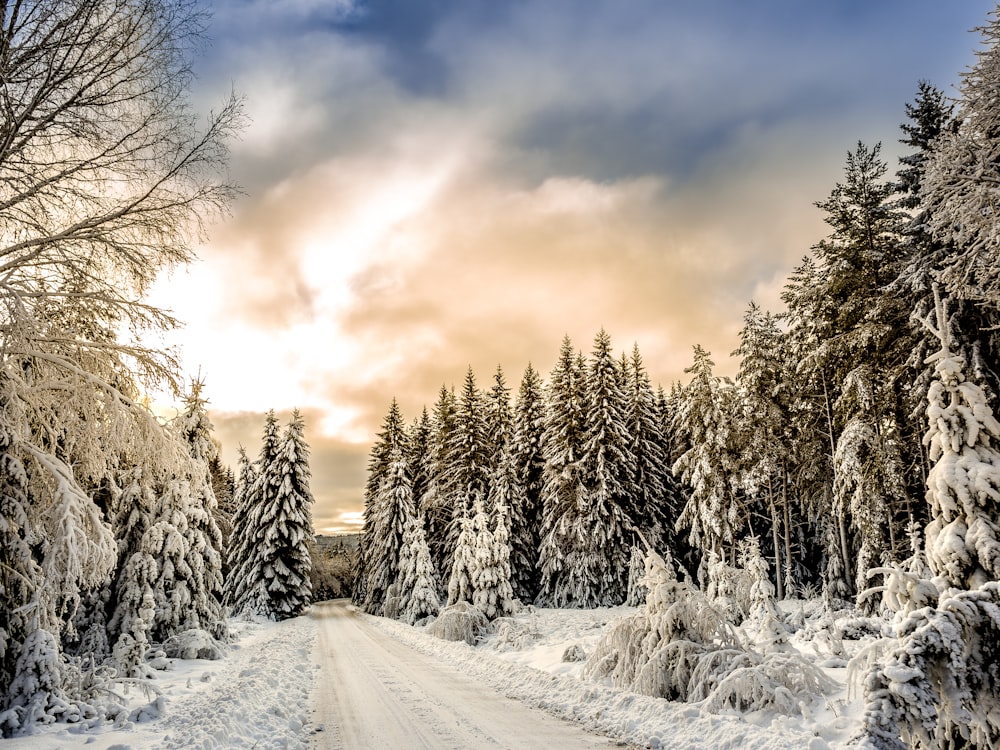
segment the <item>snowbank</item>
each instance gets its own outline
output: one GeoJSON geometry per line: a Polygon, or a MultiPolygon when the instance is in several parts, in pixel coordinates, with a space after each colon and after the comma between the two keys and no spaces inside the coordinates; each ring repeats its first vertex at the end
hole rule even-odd
{"type": "MultiPolygon", "coordinates": [[[[56,750],[86,746],[95,750],[143,750],[147,748],[215,750],[225,748],[243,748],[304,750],[308,745],[308,726],[316,668],[311,662],[316,632],[315,622],[305,616],[278,623],[231,622],[239,640],[220,661],[172,660],[169,671],[157,672],[156,687],[163,693],[162,714],[155,706],[149,706],[150,721],[143,723],[72,725],[55,725],[36,736],[0,741],[1,750],[36,750],[41,747],[56,750]]],[[[135,691],[129,695],[137,709],[152,700],[135,691]]]]}
{"type": "Polygon", "coordinates": [[[578,722],[589,729],[641,747],[677,750],[820,750],[845,745],[856,718],[836,717],[830,706],[818,705],[814,716],[807,720],[766,712],[744,715],[734,713],[712,714],[699,705],[679,704],[644,696],[580,679],[581,663],[562,661],[568,647],[578,645],[589,654],[611,620],[636,610],[627,606],[592,610],[534,610],[503,621],[478,647],[436,639],[424,630],[381,618],[369,618],[377,627],[419,651],[445,661],[508,696],[556,715],[578,722]]]}

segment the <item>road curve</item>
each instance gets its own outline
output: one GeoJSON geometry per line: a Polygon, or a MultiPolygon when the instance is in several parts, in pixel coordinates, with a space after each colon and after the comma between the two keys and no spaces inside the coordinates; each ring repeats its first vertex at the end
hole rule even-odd
{"type": "Polygon", "coordinates": [[[316,662],[320,667],[316,682],[313,748],[353,750],[473,750],[492,748],[560,750],[566,748],[606,748],[617,743],[504,696],[449,667],[390,639],[387,635],[369,625],[346,600],[313,605],[313,614],[317,619],[316,662]]]}

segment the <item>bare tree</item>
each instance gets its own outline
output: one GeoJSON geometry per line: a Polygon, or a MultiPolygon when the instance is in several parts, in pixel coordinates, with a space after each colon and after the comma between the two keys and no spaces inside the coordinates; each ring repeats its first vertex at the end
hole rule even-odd
{"type": "MultiPolygon", "coordinates": [[[[143,303],[142,297],[159,272],[189,261],[210,220],[226,208],[236,191],[224,176],[228,139],[243,125],[240,101],[233,95],[201,125],[190,101],[191,62],[207,18],[191,0],[0,0],[0,438],[0,460],[16,468],[16,489],[0,497],[0,529],[5,539],[0,569],[0,710],[11,707],[22,722],[45,711],[48,698],[17,690],[19,672],[32,669],[21,643],[53,641],[34,633],[68,631],[82,591],[105,580],[116,564],[113,519],[117,517],[122,476],[133,466],[146,466],[151,477],[184,476],[190,459],[140,401],[141,386],[156,383],[177,388],[177,367],[172,354],[142,343],[142,335],[176,325],[170,313],[143,303]]],[[[2,732],[18,729],[10,718],[2,732]]]]}

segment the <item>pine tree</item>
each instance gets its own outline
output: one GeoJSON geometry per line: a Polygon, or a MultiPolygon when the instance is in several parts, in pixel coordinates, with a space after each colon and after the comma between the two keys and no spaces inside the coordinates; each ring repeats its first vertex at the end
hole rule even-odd
{"type": "Polygon", "coordinates": [[[420,620],[437,615],[440,608],[433,566],[423,527],[423,521],[417,516],[407,519],[404,531],[399,578],[400,600],[400,619],[407,624],[413,625],[420,620]]]}
{"type": "Polygon", "coordinates": [[[442,386],[433,411],[431,436],[429,444],[427,487],[423,496],[416,498],[425,521],[427,540],[436,572],[440,580],[447,580],[451,570],[451,549],[448,543],[448,529],[452,514],[451,501],[453,496],[452,487],[452,477],[449,471],[449,448],[452,443],[455,430],[456,400],[452,390],[442,386]]]}
{"type": "Polygon", "coordinates": [[[312,538],[312,513],[313,499],[309,485],[309,449],[304,437],[304,421],[298,410],[294,410],[280,441],[273,466],[261,467],[261,476],[274,479],[265,485],[260,516],[260,522],[265,532],[259,556],[262,573],[262,583],[266,598],[269,616],[279,621],[300,615],[311,601],[310,558],[308,545],[312,538]]]}
{"type": "Polygon", "coordinates": [[[793,572],[794,564],[791,538],[792,510],[789,495],[789,468],[791,453],[788,437],[791,431],[790,402],[787,392],[790,380],[784,340],[775,317],[752,302],[744,317],[744,327],[741,331],[741,345],[732,355],[741,357],[740,368],[736,379],[739,390],[741,407],[740,419],[741,445],[740,484],[750,498],[761,498],[770,518],[778,599],[784,598],[784,592],[794,586],[793,572]]]}
{"type": "Polygon", "coordinates": [[[594,560],[592,574],[595,579],[595,600],[603,603],[620,604],[625,599],[631,542],[629,538],[638,522],[639,511],[635,481],[636,461],[631,449],[632,438],[627,425],[627,403],[622,387],[622,375],[611,353],[610,336],[602,329],[595,338],[585,390],[587,400],[581,463],[585,488],[585,505],[580,514],[594,524],[577,532],[577,542],[592,547],[585,559],[594,560]]]}
{"type": "Polygon", "coordinates": [[[455,547],[448,585],[448,606],[454,605],[459,602],[466,602],[471,604],[474,596],[473,574],[475,569],[476,545],[477,537],[472,518],[463,517],[458,519],[459,533],[455,547]]]}
{"type": "Polygon", "coordinates": [[[190,472],[190,503],[185,510],[188,517],[188,565],[193,574],[192,610],[187,620],[190,626],[206,630],[222,638],[226,630],[221,605],[223,583],[222,574],[222,536],[216,521],[217,506],[209,465],[219,452],[212,438],[213,427],[207,413],[207,402],[202,396],[203,381],[196,380],[192,385],[176,427],[186,445],[192,461],[190,472]]]}
{"type": "Polygon", "coordinates": [[[372,500],[365,506],[365,593],[364,608],[371,614],[381,615],[388,596],[389,588],[398,581],[400,572],[400,559],[407,520],[416,514],[411,485],[407,470],[407,463],[400,449],[396,448],[390,456],[389,471],[372,500]]]}
{"type": "MultiPolygon", "coordinates": [[[[569,602],[567,578],[576,574],[567,559],[568,550],[580,544],[575,536],[579,528],[571,521],[579,515],[578,505],[584,490],[580,465],[585,425],[584,370],[568,336],[563,339],[557,362],[550,376],[547,392],[543,447],[545,465],[541,495],[542,507],[542,523],[539,550],[540,588],[536,602],[544,606],[563,606],[569,602]]],[[[589,606],[579,603],[574,606],[589,606]]]]}
{"type": "Polygon", "coordinates": [[[391,489],[393,483],[398,485],[397,494],[403,494],[402,484],[406,485],[405,493],[413,505],[411,481],[409,477],[407,456],[409,451],[404,421],[397,402],[393,399],[376,442],[371,449],[365,493],[364,525],[359,552],[359,566],[353,600],[371,613],[381,614],[388,586],[395,581],[400,547],[402,543],[402,529],[406,515],[412,515],[413,508],[400,517],[391,489]]]}
{"type": "Polygon", "coordinates": [[[712,371],[714,365],[708,352],[695,345],[693,365],[685,370],[693,376],[684,388],[675,420],[675,428],[679,438],[687,448],[675,462],[673,470],[690,489],[690,495],[678,520],[678,527],[689,529],[689,544],[705,553],[713,551],[722,556],[724,548],[732,549],[743,522],[742,510],[732,490],[731,480],[736,470],[730,447],[731,415],[727,413],[724,391],[732,388],[727,382],[716,377],[712,371]]]}
{"type": "Polygon", "coordinates": [[[467,371],[461,395],[458,401],[455,417],[455,427],[447,447],[447,470],[448,502],[451,512],[447,535],[447,550],[450,558],[461,532],[461,518],[471,518],[476,500],[484,503],[489,491],[489,475],[493,461],[487,438],[487,425],[485,417],[485,398],[476,385],[471,366],[467,371]]]}
{"type": "Polygon", "coordinates": [[[265,506],[277,483],[274,473],[280,448],[279,421],[271,409],[266,416],[260,451],[252,472],[253,484],[246,490],[245,503],[248,513],[245,556],[231,574],[235,582],[233,601],[234,614],[271,616],[265,584],[265,576],[261,554],[268,530],[264,520],[265,506]]]}
{"type": "Polygon", "coordinates": [[[239,446],[239,469],[233,490],[234,523],[229,545],[226,551],[226,560],[229,573],[225,581],[224,596],[224,603],[233,610],[241,597],[241,592],[247,581],[248,567],[253,547],[252,533],[255,508],[252,490],[256,482],[256,478],[253,467],[244,448],[239,446]]]}
{"type": "Polygon", "coordinates": [[[486,397],[486,441],[488,452],[494,458],[489,467],[490,473],[496,468],[498,458],[502,450],[506,449],[509,443],[513,438],[513,418],[510,389],[507,387],[502,368],[498,365],[494,378],[494,383],[486,397]]]}
{"type": "Polygon", "coordinates": [[[941,348],[931,359],[935,364],[937,376],[928,393],[927,418],[930,426],[924,439],[934,465],[927,478],[931,517],[926,533],[927,559],[933,573],[946,579],[950,586],[962,589],[974,588],[987,581],[1000,581],[1000,452],[995,443],[1000,437],[1000,425],[986,401],[982,389],[964,378],[962,359],[951,352],[946,307],[943,301],[938,306],[936,327],[926,323],[940,340],[941,348]]]}
{"type": "Polygon", "coordinates": [[[1000,102],[995,95],[996,82],[1000,74],[1000,16],[995,11],[986,25],[979,28],[985,46],[977,52],[976,63],[962,75],[957,116],[958,128],[941,134],[925,164],[921,205],[929,210],[931,231],[939,241],[949,244],[955,249],[942,269],[940,276],[950,296],[970,299],[995,312],[1000,305],[1000,251],[996,234],[997,185],[1000,180],[1000,102]]]}
{"type": "Polygon", "coordinates": [[[513,419],[513,436],[509,459],[513,464],[516,479],[509,484],[521,488],[521,494],[508,503],[510,518],[512,581],[514,593],[522,602],[533,602],[539,590],[538,560],[541,520],[541,493],[544,468],[543,439],[545,408],[542,380],[529,363],[524,373],[515,404],[513,419]]]}
{"type": "Polygon", "coordinates": [[[635,459],[635,478],[633,483],[636,494],[636,524],[655,550],[674,552],[675,547],[673,530],[679,511],[679,495],[675,480],[669,471],[664,424],[657,407],[657,398],[652,388],[639,348],[636,344],[625,366],[626,382],[627,417],[630,435],[630,451],[635,459]]]}
{"type": "Polygon", "coordinates": [[[514,483],[513,468],[507,451],[502,450],[494,473],[489,504],[478,503],[473,518],[473,532],[475,536],[474,564],[471,573],[473,592],[472,603],[490,620],[513,613],[513,592],[511,581],[509,518],[508,508],[511,498],[517,494],[518,486],[514,483]],[[493,509],[493,522],[486,510],[487,506],[493,509]]]}

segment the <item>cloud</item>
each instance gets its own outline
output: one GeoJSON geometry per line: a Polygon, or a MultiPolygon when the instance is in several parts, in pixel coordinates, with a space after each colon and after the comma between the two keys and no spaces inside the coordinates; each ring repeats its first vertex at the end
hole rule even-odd
{"type": "Polygon", "coordinates": [[[585,352],[601,326],[621,351],[637,342],[656,381],[682,379],[695,342],[711,350],[721,372],[730,372],[743,312],[750,299],[773,306],[787,273],[827,231],[813,202],[827,196],[855,139],[886,141],[890,158],[905,103],[922,77],[946,86],[972,57],[973,38],[948,36],[983,21],[991,1],[952,5],[929,1],[805,4],[795,1],[678,3],[639,0],[476,2],[399,0],[327,3],[316,0],[226,0],[214,6],[213,43],[199,64],[198,102],[211,102],[232,85],[245,92],[253,124],[233,149],[232,174],[249,192],[202,250],[203,262],[159,283],[155,298],[189,322],[174,342],[184,344],[186,369],[204,368],[219,434],[231,457],[237,442],[256,442],[265,409],[307,408],[319,526],[338,527],[360,509],[367,446],[394,395],[412,419],[444,384],[460,383],[470,364],[484,386],[499,363],[514,387],[528,361],[546,374],[565,333],[585,352]]]}

